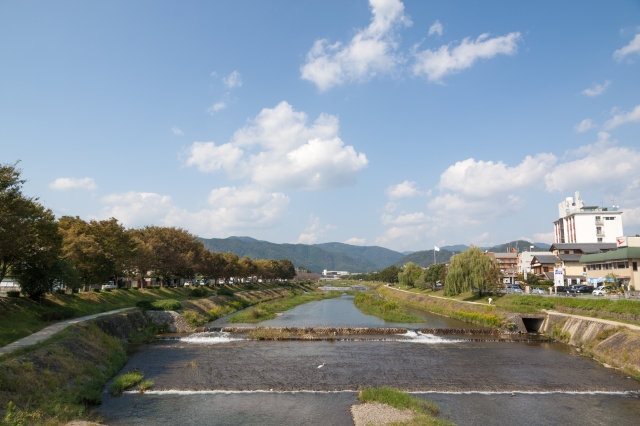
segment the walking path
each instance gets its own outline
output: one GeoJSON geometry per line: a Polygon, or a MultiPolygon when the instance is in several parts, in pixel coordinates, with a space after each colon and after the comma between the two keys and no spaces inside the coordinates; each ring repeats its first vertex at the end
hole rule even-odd
{"type": "Polygon", "coordinates": [[[104,316],[118,313],[137,308],[122,308],[106,312],[86,316],[58,322],[52,325],[46,327],[32,334],[0,348],[0,356],[7,354],[22,348],[34,345],[50,338],[55,334],[71,325],[104,316]]]}
{"type": "Polygon", "coordinates": [[[542,310],[546,313],[585,320],[597,322],[617,326],[621,326],[626,327],[630,329],[640,331],[640,326],[619,322],[612,320],[602,319],[593,317],[564,313],[556,311],[550,310],[542,310]]]}
{"type": "Polygon", "coordinates": [[[476,302],[460,300],[439,296],[429,295],[421,293],[417,293],[392,287],[387,287],[394,290],[403,292],[411,294],[441,299],[451,301],[464,303],[480,305],[487,306],[495,306],[493,305],[489,305],[488,303],[476,302]]]}

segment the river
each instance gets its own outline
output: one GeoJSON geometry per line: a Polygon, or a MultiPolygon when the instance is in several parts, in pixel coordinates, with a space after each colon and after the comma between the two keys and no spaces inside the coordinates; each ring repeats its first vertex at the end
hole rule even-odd
{"type": "MultiPolygon", "coordinates": [[[[249,341],[241,336],[222,333],[200,333],[157,342],[146,346],[132,356],[123,371],[138,369],[154,382],[153,390],[144,394],[129,393],[116,397],[103,394],[103,405],[96,410],[108,425],[144,425],[167,424],[202,425],[352,425],[349,407],[356,402],[357,389],[366,386],[388,385],[411,391],[420,397],[436,401],[448,418],[459,425],[522,425],[558,424],[569,425],[637,425],[640,417],[639,383],[578,354],[566,345],[546,342],[501,342],[490,340],[472,341],[459,336],[443,337],[410,332],[404,335],[357,341],[337,339],[333,341],[249,341]]],[[[299,306],[274,319],[257,324],[267,326],[401,326],[363,314],[353,306],[352,297],[340,297],[299,306]]],[[[418,328],[470,328],[468,324],[433,315],[418,312],[425,322],[406,326],[418,328]]],[[[220,319],[212,325],[220,326],[228,320],[220,319]]]]}

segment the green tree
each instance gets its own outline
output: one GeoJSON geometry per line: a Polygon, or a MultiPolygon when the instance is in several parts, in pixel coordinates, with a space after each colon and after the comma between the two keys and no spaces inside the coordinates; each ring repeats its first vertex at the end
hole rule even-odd
{"type": "Polygon", "coordinates": [[[447,270],[445,264],[432,264],[424,273],[416,283],[416,287],[424,289],[429,288],[433,288],[438,281],[442,283],[446,280],[446,272],[447,270]]]}
{"type": "Polygon", "coordinates": [[[418,278],[422,275],[423,271],[420,266],[417,265],[412,262],[408,262],[401,271],[398,275],[398,282],[402,285],[409,287],[413,287],[418,278]]]}
{"type": "Polygon", "coordinates": [[[492,264],[491,260],[482,250],[477,247],[472,246],[467,250],[462,252],[452,257],[445,281],[445,294],[452,295],[470,291],[477,291],[481,297],[484,292],[492,290],[496,285],[495,280],[496,276],[495,271],[496,266],[492,264]]]}
{"type": "Polygon", "coordinates": [[[207,250],[203,253],[202,262],[199,271],[204,277],[214,282],[214,284],[218,284],[218,282],[223,276],[226,264],[226,261],[224,257],[221,253],[217,253],[207,250]]]}
{"type": "Polygon", "coordinates": [[[282,259],[278,261],[278,278],[285,279],[289,280],[295,278],[296,274],[296,269],[292,262],[288,259],[282,259]]]}
{"type": "Polygon", "coordinates": [[[383,282],[390,283],[398,283],[398,275],[401,269],[394,265],[393,265],[384,269],[378,273],[379,280],[383,282]]]}

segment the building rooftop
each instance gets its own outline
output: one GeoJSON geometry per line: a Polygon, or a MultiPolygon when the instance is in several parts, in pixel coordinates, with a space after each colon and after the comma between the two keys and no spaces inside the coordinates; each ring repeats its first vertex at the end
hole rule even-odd
{"type": "Polygon", "coordinates": [[[558,250],[579,250],[586,254],[587,253],[597,253],[605,251],[612,250],[616,248],[616,243],[553,243],[549,249],[549,251],[558,250]]]}
{"type": "Polygon", "coordinates": [[[616,260],[622,260],[634,258],[640,258],[640,247],[626,247],[601,253],[587,254],[581,256],[580,261],[582,263],[602,262],[616,260]]]}
{"type": "Polygon", "coordinates": [[[540,264],[559,263],[561,262],[561,259],[557,256],[552,254],[549,254],[545,255],[535,255],[532,261],[532,265],[536,259],[540,264]]]}

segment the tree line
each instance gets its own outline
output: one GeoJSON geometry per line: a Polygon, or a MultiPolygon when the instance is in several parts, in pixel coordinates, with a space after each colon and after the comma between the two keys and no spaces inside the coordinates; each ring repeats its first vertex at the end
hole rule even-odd
{"type": "Polygon", "coordinates": [[[192,279],[198,276],[216,282],[237,277],[258,277],[264,280],[295,278],[295,267],[289,259],[276,260],[241,258],[232,253],[217,253],[207,250],[201,241],[184,229],[172,227],[148,226],[141,228],[126,228],[114,218],[103,220],[84,220],[78,217],[64,216],[57,220],[51,210],[40,204],[38,198],[25,196],[22,191],[25,180],[21,178],[21,170],[14,164],[0,164],[0,282],[8,275],[18,280],[23,294],[36,299],[62,283],[68,288],[77,289],[84,285],[99,284],[112,280],[121,286],[126,278],[142,284],[146,278],[155,278],[165,286],[175,278],[192,279]]]}

